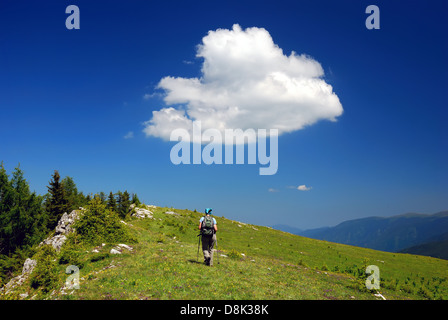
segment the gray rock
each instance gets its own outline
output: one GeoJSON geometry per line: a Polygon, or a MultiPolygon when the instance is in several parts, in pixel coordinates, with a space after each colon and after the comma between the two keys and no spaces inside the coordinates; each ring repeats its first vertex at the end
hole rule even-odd
{"type": "Polygon", "coordinates": [[[113,247],[110,251],[110,254],[120,254],[122,253],[118,250],[114,248],[113,247]]]}
{"type": "Polygon", "coordinates": [[[73,225],[75,221],[79,218],[79,210],[73,210],[70,214],[64,213],[60,220],[58,221],[58,225],[56,226],[54,235],[46,239],[39,244],[39,246],[44,245],[52,245],[55,250],[59,252],[66,239],[67,239],[67,235],[73,231],[73,225]]]}
{"type": "MultiPolygon", "coordinates": [[[[139,218],[153,218],[153,212],[149,210],[144,208],[136,207],[135,204],[131,204],[130,209],[133,210],[132,216],[139,218]]],[[[147,206],[146,206],[147,208],[149,207],[147,206]]]]}
{"type": "Polygon", "coordinates": [[[122,250],[125,249],[129,251],[132,251],[133,249],[132,247],[125,244],[119,244],[110,250],[110,254],[120,254],[124,251],[122,250]]]}
{"type": "MultiPolygon", "coordinates": [[[[73,210],[70,214],[64,213],[60,220],[58,221],[58,225],[56,226],[54,235],[42,241],[38,246],[47,245],[52,245],[55,250],[59,251],[66,240],[69,233],[73,231],[73,224],[79,216],[79,210],[73,210]]],[[[24,263],[22,270],[22,274],[18,276],[11,279],[4,287],[0,289],[0,293],[1,292],[5,291],[5,294],[9,294],[14,288],[23,284],[35,268],[37,261],[27,258],[24,263]]],[[[27,294],[23,294],[20,298],[26,298],[27,294]]],[[[79,209],[84,210],[83,207],[79,209]]]]}
{"type": "Polygon", "coordinates": [[[118,246],[125,249],[129,251],[132,251],[133,249],[133,248],[125,244],[118,244],[118,246]]]}
{"type": "Polygon", "coordinates": [[[72,232],[72,226],[75,221],[78,217],[78,212],[77,210],[73,210],[70,214],[64,213],[57,225],[55,231],[56,234],[67,234],[71,232],[72,232]]]}
{"type": "Polygon", "coordinates": [[[38,261],[27,258],[24,263],[24,265],[22,271],[22,275],[29,274],[33,271],[38,261]]]}
{"type": "MultiPolygon", "coordinates": [[[[27,279],[34,269],[36,265],[37,261],[29,258],[27,258],[24,263],[23,269],[22,270],[22,274],[13,278],[2,288],[0,288],[0,292],[6,291],[5,292],[6,295],[10,293],[14,288],[23,284],[27,279]]],[[[26,296],[21,296],[21,298],[26,298],[26,296]]]]}

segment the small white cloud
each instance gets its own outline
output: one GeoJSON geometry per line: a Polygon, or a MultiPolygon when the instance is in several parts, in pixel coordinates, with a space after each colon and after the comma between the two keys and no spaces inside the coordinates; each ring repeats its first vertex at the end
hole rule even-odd
{"type": "Polygon", "coordinates": [[[297,187],[297,190],[302,191],[308,191],[312,189],[312,187],[308,187],[305,185],[301,185],[297,187]]]}
{"type": "Polygon", "coordinates": [[[134,134],[133,131],[129,131],[124,137],[124,139],[130,139],[134,138],[134,134]]]}
{"type": "Polygon", "coordinates": [[[279,190],[274,188],[269,188],[268,191],[269,192],[273,193],[278,192],[279,192],[279,190]]]}
{"type": "MultiPolygon", "coordinates": [[[[193,121],[202,121],[203,130],[211,128],[223,131],[227,129],[278,129],[278,135],[300,130],[321,120],[333,121],[344,112],[338,97],[333,91],[332,86],[325,82],[323,69],[320,63],[307,55],[293,52],[286,56],[265,28],[252,27],[244,30],[236,23],[231,30],[223,29],[208,32],[198,47],[196,56],[203,59],[200,77],[190,78],[167,76],[161,79],[156,88],[163,91],[165,107],[158,111],[153,111],[153,118],[146,122],[144,131],[147,136],[153,136],[168,140],[172,131],[179,128],[187,130],[191,134],[193,121]]],[[[144,99],[149,99],[153,95],[145,94],[144,99]]]]}
{"type": "Polygon", "coordinates": [[[144,100],[149,100],[149,99],[154,97],[158,94],[154,93],[152,94],[144,94],[143,97],[144,100]]]}

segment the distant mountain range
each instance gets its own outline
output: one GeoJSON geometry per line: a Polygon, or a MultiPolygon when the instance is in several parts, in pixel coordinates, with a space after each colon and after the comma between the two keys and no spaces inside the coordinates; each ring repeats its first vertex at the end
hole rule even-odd
{"type": "Polygon", "coordinates": [[[346,221],[339,224],[333,227],[327,227],[307,230],[303,230],[283,225],[276,225],[272,228],[310,238],[384,251],[409,253],[430,256],[444,259],[448,259],[448,210],[431,215],[425,214],[411,213],[389,217],[371,217],[346,221]]]}

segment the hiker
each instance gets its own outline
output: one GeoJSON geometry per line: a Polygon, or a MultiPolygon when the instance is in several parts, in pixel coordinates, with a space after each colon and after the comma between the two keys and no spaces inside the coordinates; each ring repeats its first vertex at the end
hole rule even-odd
{"type": "Polygon", "coordinates": [[[210,267],[213,263],[213,248],[216,242],[217,224],[215,218],[211,216],[212,208],[205,208],[205,216],[200,219],[199,224],[199,230],[201,231],[202,239],[202,248],[204,256],[204,263],[210,267]]]}

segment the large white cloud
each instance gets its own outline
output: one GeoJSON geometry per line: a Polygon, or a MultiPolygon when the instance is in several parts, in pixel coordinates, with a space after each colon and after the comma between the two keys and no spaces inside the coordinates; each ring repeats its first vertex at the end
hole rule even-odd
{"type": "Polygon", "coordinates": [[[218,129],[222,132],[226,129],[278,129],[279,135],[301,129],[323,119],[333,121],[342,114],[343,108],[331,85],[327,84],[323,79],[324,72],[319,62],[304,54],[299,55],[293,52],[288,56],[276,45],[266,29],[254,27],[243,30],[236,23],[231,30],[223,29],[208,32],[198,47],[197,57],[203,58],[201,78],[187,78],[167,76],[160,80],[158,88],[163,90],[166,107],[153,112],[153,118],[146,122],[144,132],[149,136],[154,136],[169,140],[171,132],[175,129],[181,128],[191,132],[193,121],[200,120],[203,130],[210,128],[218,129]]]}

